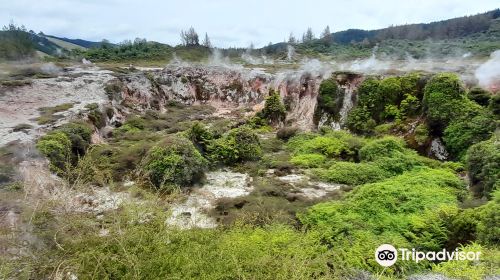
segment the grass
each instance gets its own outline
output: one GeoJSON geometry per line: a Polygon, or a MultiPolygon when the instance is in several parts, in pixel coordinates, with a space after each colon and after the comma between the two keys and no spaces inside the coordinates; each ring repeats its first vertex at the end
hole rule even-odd
{"type": "Polygon", "coordinates": [[[27,86],[32,84],[32,81],[30,80],[2,80],[4,81],[0,81],[0,85],[4,86],[5,87],[18,87],[27,86]]]}
{"type": "Polygon", "coordinates": [[[33,128],[33,126],[29,124],[23,123],[21,124],[19,124],[15,126],[12,130],[14,132],[16,132],[23,131],[23,132],[32,128],[33,128]]]}
{"type": "Polygon", "coordinates": [[[66,111],[72,108],[75,105],[72,103],[62,103],[64,104],[57,105],[53,107],[45,107],[39,108],[39,110],[41,114],[38,118],[35,119],[39,125],[52,124],[56,122],[58,120],[62,118],[62,116],[56,114],[58,113],[66,111]]]}

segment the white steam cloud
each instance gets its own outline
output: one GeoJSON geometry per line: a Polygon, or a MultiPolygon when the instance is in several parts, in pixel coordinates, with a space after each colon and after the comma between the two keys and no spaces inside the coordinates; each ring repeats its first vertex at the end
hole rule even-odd
{"type": "Polygon", "coordinates": [[[480,86],[489,90],[496,91],[500,90],[500,50],[497,50],[491,54],[489,60],[479,66],[476,70],[474,74],[477,79],[480,86]]]}

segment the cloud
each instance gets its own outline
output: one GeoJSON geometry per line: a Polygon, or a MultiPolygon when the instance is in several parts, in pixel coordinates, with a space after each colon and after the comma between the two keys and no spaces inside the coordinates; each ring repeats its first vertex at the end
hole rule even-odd
{"type": "Polygon", "coordinates": [[[428,22],[477,13],[498,8],[498,2],[494,0],[471,1],[449,0],[406,0],[403,6],[399,0],[380,0],[375,3],[368,0],[335,1],[327,0],[262,0],[248,1],[226,0],[190,0],[178,1],[144,0],[140,1],[124,0],[17,0],[0,2],[0,18],[5,20],[2,24],[7,24],[10,19],[31,29],[58,36],[91,40],[99,40],[106,38],[114,42],[140,37],[175,45],[179,43],[179,32],[192,26],[202,35],[206,32],[212,37],[213,43],[220,47],[236,46],[247,47],[252,41],[257,47],[263,46],[270,42],[281,42],[292,31],[298,39],[307,27],[311,27],[317,35],[328,24],[333,32],[352,28],[375,29],[397,24],[428,22]]]}

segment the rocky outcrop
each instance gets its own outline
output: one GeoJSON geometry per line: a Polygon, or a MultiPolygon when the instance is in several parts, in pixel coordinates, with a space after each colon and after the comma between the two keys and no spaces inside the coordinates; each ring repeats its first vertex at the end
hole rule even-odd
{"type": "Polygon", "coordinates": [[[169,102],[176,101],[187,105],[198,104],[208,104],[219,110],[246,108],[256,111],[262,108],[266,97],[269,93],[270,89],[279,90],[281,96],[287,107],[287,122],[292,122],[304,129],[309,129],[313,127],[313,119],[318,91],[323,75],[302,70],[281,72],[277,74],[270,74],[257,69],[233,68],[214,66],[177,66],[153,71],[133,73],[119,78],[124,85],[119,103],[138,110],[155,109],[162,111],[169,102]]]}

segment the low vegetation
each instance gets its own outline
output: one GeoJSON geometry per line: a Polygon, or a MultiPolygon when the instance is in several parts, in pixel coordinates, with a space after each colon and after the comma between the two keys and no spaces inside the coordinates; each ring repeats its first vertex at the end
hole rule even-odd
{"type": "MultiPolygon", "coordinates": [[[[43,245],[33,249],[35,257],[25,256],[18,260],[5,260],[0,267],[0,272],[12,278],[26,275],[35,279],[58,275],[77,275],[79,279],[155,279],[159,278],[194,279],[248,278],[253,279],[357,279],[377,275],[387,279],[402,279],[414,274],[440,273],[450,277],[477,279],[498,274],[498,230],[500,155],[494,96],[477,89],[468,90],[455,74],[443,73],[431,76],[419,72],[405,75],[381,78],[369,77],[359,86],[355,106],[348,116],[347,126],[352,132],[326,128],[305,132],[285,122],[287,109],[278,92],[271,91],[262,111],[247,119],[229,120],[213,116],[214,109],[206,105],[187,106],[172,101],[160,110],[138,108],[136,104],[122,104],[130,111],[125,120],[105,135],[102,143],[90,144],[94,129],[103,127],[112,113],[97,104],[89,104],[83,111],[88,117],[86,122],[76,121],[59,126],[37,140],[37,149],[49,160],[51,170],[80,189],[102,186],[129,193],[132,198],[117,209],[99,213],[99,220],[92,215],[67,212],[56,215],[48,210],[32,214],[29,220],[43,245]],[[203,213],[221,225],[214,229],[181,229],[168,224],[173,204],[183,202],[186,195],[205,183],[207,172],[223,169],[248,174],[252,189],[247,196],[214,198],[212,207],[203,213]],[[476,263],[398,261],[394,266],[383,268],[373,259],[373,250],[383,243],[426,251],[481,249],[484,257],[476,263]],[[450,161],[440,161],[426,156],[432,139],[441,138],[450,154],[450,161]],[[325,191],[324,195],[308,196],[305,190],[315,193],[325,191]],[[320,186],[336,189],[327,192],[320,186]]],[[[320,112],[336,118],[341,104],[338,82],[330,77],[321,84],[318,99],[320,112]]],[[[118,79],[106,84],[106,91],[110,96],[119,95],[123,86],[118,79]]],[[[44,115],[53,116],[66,107],[43,108],[44,115]]],[[[2,173],[11,176],[7,167],[0,165],[2,173]]]]}

